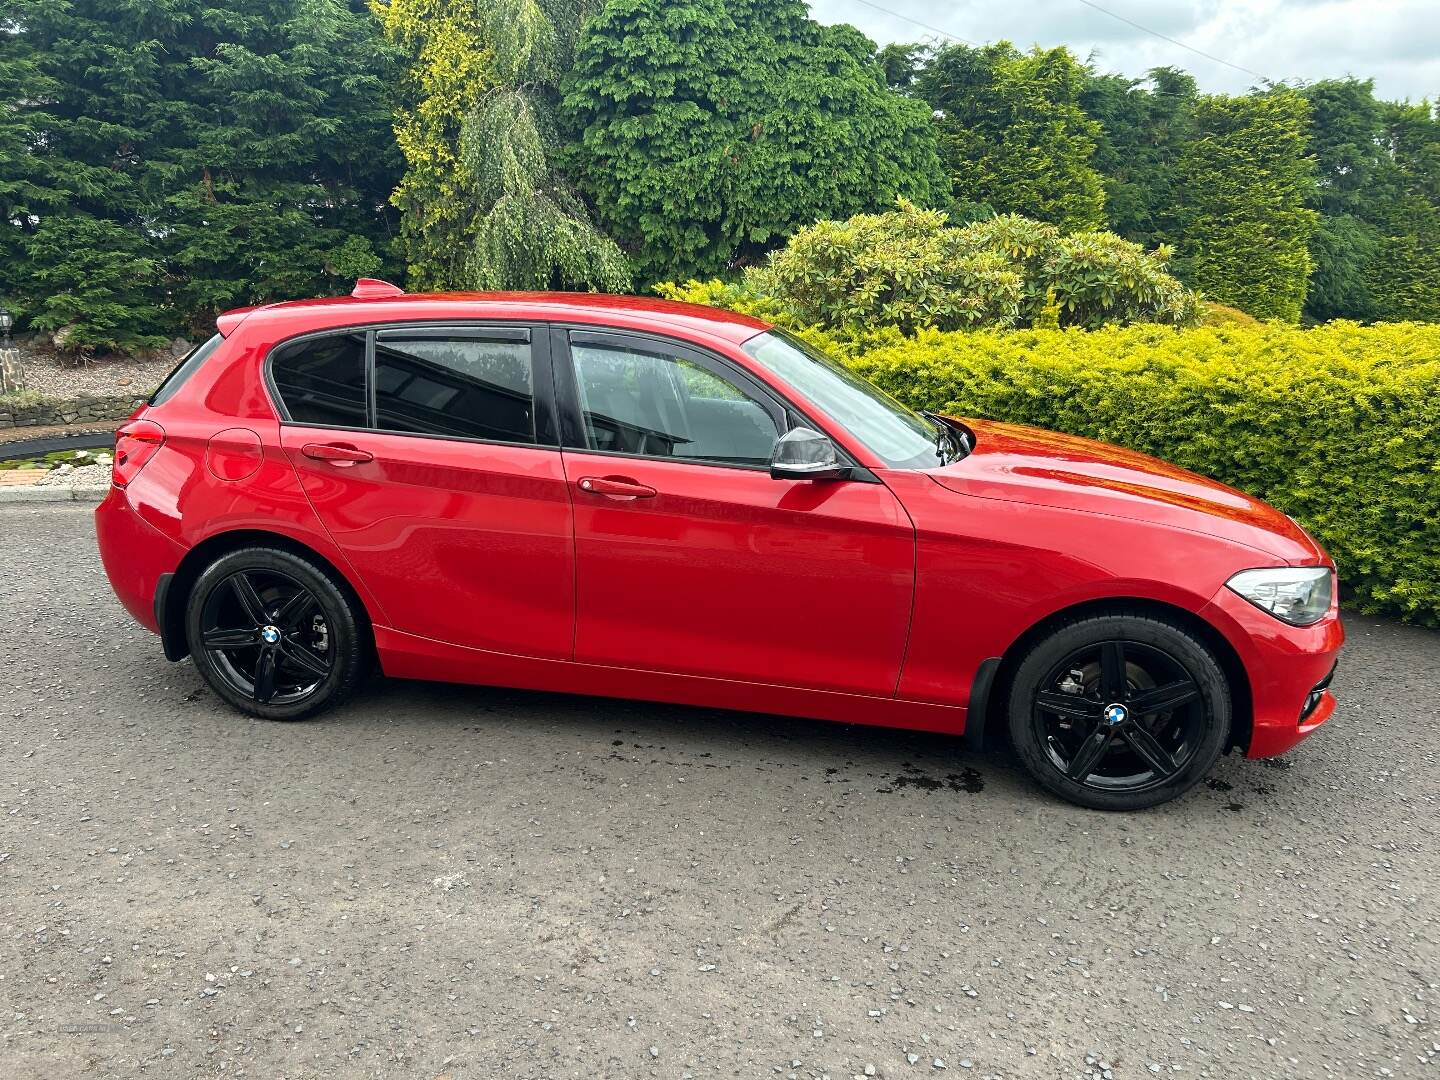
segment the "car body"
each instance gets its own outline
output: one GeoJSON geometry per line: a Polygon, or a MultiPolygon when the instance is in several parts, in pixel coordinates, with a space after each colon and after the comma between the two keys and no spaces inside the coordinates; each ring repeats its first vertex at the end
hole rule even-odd
{"type": "Polygon", "coordinates": [[[101,555],[118,597],[175,661],[193,650],[185,629],[192,591],[206,565],[241,546],[268,545],[311,559],[351,601],[384,675],[646,699],[952,733],[978,744],[1028,648],[1066,621],[1120,609],[1176,625],[1213,655],[1230,701],[1225,742],[1254,758],[1281,754],[1324,722],[1335,706],[1326,686],[1343,636],[1334,600],[1310,626],[1291,625],[1226,586],[1237,573],[1258,568],[1334,568],[1300,526],[1260,501],[1151,457],[1079,438],[991,421],[928,419],[951,453],[901,462],[861,436],[875,407],[863,391],[826,372],[827,402],[812,399],[797,344],[742,314],[645,298],[543,293],[408,295],[382,283],[362,282],[352,297],[275,304],[221,315],[217,334],[123,428],[116,483],[96,513],[101,555]],[[841,478],[776,478],[758,453],[795,428],[822,433],[839,457],[841,478]]]}

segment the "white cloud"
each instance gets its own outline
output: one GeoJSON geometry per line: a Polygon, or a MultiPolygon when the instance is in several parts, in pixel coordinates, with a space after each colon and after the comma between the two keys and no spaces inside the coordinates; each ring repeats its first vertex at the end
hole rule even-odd
{"type": "MultiPolygon", "coordinates": [[[[1271,79],[1312,81],[1349,75],[1374,79],[1381,98],[1440,100],[1440,3],[1435,0],[1096,0],[1101,6],[1149,29],[1271,79]]],[[[1158,38],[1076,0],[1051,0],[998,4],[984,0],[873,0],[891,15],[857,0],[811,0],[812,15],[821,22],[850,22],[879,42],[935,40],[937,35],[905,17],[979,43],[1008,38],[1021,46],[1066,44],[1080,57],[1094,56],[1099,69],[1139,76],[1152,67],[1166,65],[1188,69],[1206,91],[1241,92],[1258,81],[1255,77],[1158,38]]]]}

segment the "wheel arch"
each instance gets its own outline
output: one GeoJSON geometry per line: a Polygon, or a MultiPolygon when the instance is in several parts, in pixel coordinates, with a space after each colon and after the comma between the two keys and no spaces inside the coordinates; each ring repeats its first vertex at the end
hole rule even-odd
{"type": "Polygon", "coordinates": [[[156,614],[165,657],[175,662],[190,655],[184,626],[189,596],[196,581],[208,565],[225,554],[248,547],[268,547],[289,552],[315,563],[330,576],[353,603],[357,617],[373,647],[373,628],[369,610],[358,589],[341,567],[310,545],[283,534],[264,530],[242,529],[218,533],[203,540],[188,551],[157,597],[156,614]]]}
{"type": "Polygon", "coordinates": [[[1003,652],[986,702],[984,726],[987,741],[1006,730],[1006,712],[1016,670],[1035,643],[1060,624],[1074,619],[1102,614],[1136,614],[1169,621],[1190,632],[1211,648],[1220,664],[1232,694],[1232,723],[1228,748],[1248,749],[1253,728],[1253,699],[1249,678],[1239,655],[1224,634],[1211,623],[1194,612],[1174,604],[1142,597],[1108,597],[1075,603],[1046,615],[1022,633],[1003,652]]]}

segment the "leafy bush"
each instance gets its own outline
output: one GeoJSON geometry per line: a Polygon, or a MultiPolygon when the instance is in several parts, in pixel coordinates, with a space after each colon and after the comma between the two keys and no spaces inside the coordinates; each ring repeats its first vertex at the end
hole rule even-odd
{"type": "Polygon", "coordinates": [[[920,209],[902,200],[897,210],[881,214],[860,214],[842,222],[823,221],[799,231],[760,268],[747,274],[747,284],[759,295],[773,297],[800,322],[832,327],[855,323],[892,325],[908,331],[924,326],[957,329],[973,326],[1010,326],[1020,318],[1026,283],[1003,255],[979,249],[965,229],[948,228],[944,212],[920,209]]]}
{"type": "Polygon", "coordinates": [[[1025,286],[1020,315],[1021,324],[1036,325],[1058,316],[1059,325],[1092,328],[1111,323],[1152,322],[1178,326],[1193,324],[1197,315],[1197,297],[1166,271],[1171,250],[1163,245],[1150,252],[1105,230],[1065,233],[1055,226],[1039,223],[1013,213],[970,224],[959,231],[965,243],[980,251],[1002,254],[1022,276],[1025,286]],[[1054,315],[1047,315],[1047,309],[1059,309],[1054,315]]]}
{"type": "Polygon", "coordinates": [[[944,212],[921,209],[901,199],[896,210],[881,214],[860,214],[842,222],[824,221],[800,231],[762,267],[750,269],[739,286],[716,283],[661,284],[662,295],[746,310],[791,325],[838,329],[883,325],[910,332],[926,326],[942,330],[1022,326],[1085,326],[1146,321],[1186,326],[1197,318],[1197,298],[1165,271],[1166,249],[1148,252],[1107,232],[1062,233],[1057,227],[1014,215],[1002,215],[957,228],[949,226],[944,212]]]}
{"type": "Polygon", "coordinates": [[[1373,325],[1337,322],[1306,331],[1274,324],[1182,330],[1154,327],[952,334],[926,329],[910,339],[891,329],[847,339],[811,331],[805,335],[911,406],[1029,424],[1099,439],[1151,453],[1265,499],[1301,522],[1333,554],[1344,582],[1363,610],[1391,612],[1432,625],[1440,624],[1440,393],[1440,326],[1412,323],[1373,325]]]}
{"type": "Polygon", "coordinates": [[[1202,299],[1200,303],[1197,325],[1208,327],[1235,326],[1260,326],[1260,320],[1236,308],[1202,299]]]}

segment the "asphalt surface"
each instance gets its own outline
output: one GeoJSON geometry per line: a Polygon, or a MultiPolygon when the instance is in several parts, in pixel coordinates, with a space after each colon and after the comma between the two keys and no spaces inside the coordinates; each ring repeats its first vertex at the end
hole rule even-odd
{"type": "Polygon", "coordinates": [[[967,756],[957,740],[788,719],[500,690],[380,681],[339,714],[288,726],[243,718],[217,703],[189,664],[172,665],[114,601],[96,555],[88,507],[0,507],[0,576],[5,594],[0,681],[0,1077],[765,1077],[938,1076],[1069,1077],[1297,1077],[1434,1075],[1440,1067],[1440,780],[1440,634],[1355,616],[1335,687],[1342,704],[1328,727],[1277,763],[1224,759],[1209,782],[1176,804],[1129,817],[1082,811],[1045,797],[1002,750],[967,756]]]}

